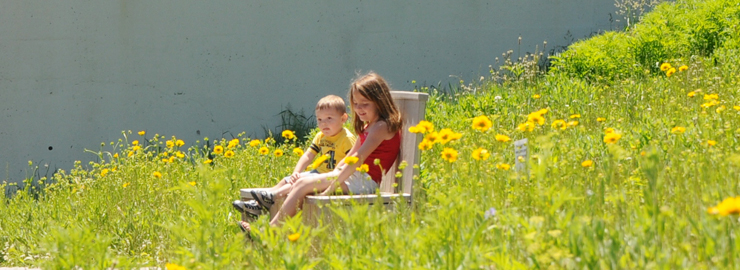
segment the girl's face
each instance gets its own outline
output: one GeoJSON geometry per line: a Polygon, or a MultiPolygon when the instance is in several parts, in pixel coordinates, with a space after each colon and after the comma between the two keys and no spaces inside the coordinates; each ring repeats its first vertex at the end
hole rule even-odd
{"type": "Polygon", "coordinates": [[[375,122],[379,116],[376,104],[372,101],[366,98],[360,94],[358,90],[353,90],[352,97],[353,95],[353,109],[354,111],[361,121],[371,123],[375,122]]]}

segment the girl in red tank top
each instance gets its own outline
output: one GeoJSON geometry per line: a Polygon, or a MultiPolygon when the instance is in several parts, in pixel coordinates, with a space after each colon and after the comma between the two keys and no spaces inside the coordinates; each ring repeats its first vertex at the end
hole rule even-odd
{"type": "MultiPolygon", "coordinates": [[[[261,194],[257,200],[268,198],[287,196],[280,209],[270,222],[271,226],[278,226],[286,216],[295,216],[300,202],[308,195],[312,194],[317,190],[324,194],[332,194],[340,189],[344,193],[367,194],[376,192],[382,180],[382,176],[394,163],[400,150],[400,132],[402,128],[401,115],[390,94],[390,88],[384,79],[377,74],[371,72],[350,83],[349,96],[355,133],[360,135],[360,141],[354,145],[346,155],[345,159],[337,164],[334,171],[328,173],[305,176],[298,179],[288,194],[261,194]],[[375,165],[375,159],[379,160],[380,166],[375,165]]],[[[239,226],[246,231],[250,230],[250,224],[240,221],[239,226]]]]}

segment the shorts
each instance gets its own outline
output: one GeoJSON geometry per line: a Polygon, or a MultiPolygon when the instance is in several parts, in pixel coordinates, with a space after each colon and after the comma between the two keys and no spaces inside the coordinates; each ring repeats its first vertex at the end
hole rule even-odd
{"type": "MultiPolygon", "coordinates": [[[[312,170],[310,171],[306,171],[299,174],[302,177],[312,174],[318,174],[320,173],[316,170],[312,170]]],[[[290,176],[286,176],[280,181],[286,181],[284,182],[289,183],[288,181],[290,178],[290,176]]]]}
{"type": "Polygon", "coordinates": [[[344,181],[347,187],[350,194],[375,194],[379,187],[377,183],[371,179],[371,177],[367,173],[363,173],[356,171],[351,175],[349,176],[347,180],[344,181]]]}

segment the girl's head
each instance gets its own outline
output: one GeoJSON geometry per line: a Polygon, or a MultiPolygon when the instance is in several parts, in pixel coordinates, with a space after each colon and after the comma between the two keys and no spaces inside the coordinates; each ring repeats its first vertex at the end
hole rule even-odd
{"type": "Polygon", "coordinates": [[[389,129],[389,132],[394,133],[402,128],[401,115],[391,96],[389,87],[385,80],[379,75],[373,72],[367,74],[360,77],[351,83],[349,91],[349,99],[353,117],[353,125],[354,129],[357,134],[361,133],[364,129],[366,122],[381,121],[385,121],[389,129]]]}

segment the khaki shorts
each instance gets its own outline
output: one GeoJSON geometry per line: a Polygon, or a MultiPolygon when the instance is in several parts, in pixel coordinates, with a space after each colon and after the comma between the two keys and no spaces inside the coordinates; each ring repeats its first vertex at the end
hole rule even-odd
{"type": "Polygon", "coordinates": [[[377,183],[371,179],[371,178],[367,173],[363,173],[356,171],[351,175],[344,182],[348,188],[349,194],[375,194],[379,187],[377,183]]]}

